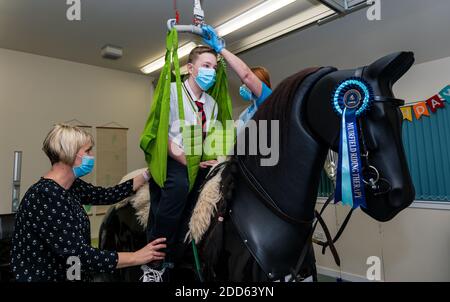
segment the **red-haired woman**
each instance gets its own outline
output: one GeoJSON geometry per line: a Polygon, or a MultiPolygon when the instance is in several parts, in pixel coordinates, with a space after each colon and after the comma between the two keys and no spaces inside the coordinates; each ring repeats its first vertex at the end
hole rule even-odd
{"type": "Polygon", "coordinates": [[[238,132],[253,116],[258,109],[269,96],[272,92],[269,73],[265,67],[255,67],[251,68],[244,62],[225,48],[225,43],[223,39],[219,38],[215,30],[210,25],[204,25],[202,28],[204,32],[203,41],[217,52],[221,54],[228,64],[237,74],[242,82],[242,86],[240,88],[240,94],[243,100],[252,103],[240,115],[238,120],[238,132]]]}

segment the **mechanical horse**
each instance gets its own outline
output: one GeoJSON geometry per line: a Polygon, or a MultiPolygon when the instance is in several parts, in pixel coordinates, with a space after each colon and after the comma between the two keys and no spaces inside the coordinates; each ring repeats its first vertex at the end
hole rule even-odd
{"type": "MultiPolygon", "coordinates": [[[[281,82],[267,101],[263,104],[254,117],[254,121],[269,120],[280,120],[281,141],[278,165],[270,166],[260,166],[261,155],[239,155],[231,156],[212,170],[203,185],[190,221],[187,242],[193,240],[198,248],[200,263],[195,273],[193,250],[187,247],[185,266],[179,265],[186,270],[173,280],[195,280],[192,276],[198,276],[207,281],[268,281],[285,280],[285,276],[292,276],[290,280],[299,281],[308,276],[316,276],[315,263],[311,237],[316,216],[315,209],[321,172],[329,149],[338,152],[341,122],[332,105],[332,96],[339,83],[352,78],[361,79],[370,85],[373,92],[373,104],[366,114],[358,118],[358,133],[362,159],[364,185],[366,196],[366,206],[361,208],[367,215],[381,222],[389,221],[413,202],[415,193],[405,157],[402,141],[402,117],[399,107],[404,102],[394,97],[392,87],[410,68],[414,62],[414,54],[410,52],[400,52],[386,56],[367,66],[351,70],[338,70],[332,67],[310,68],[293,75],[281,82]]],[[[134,197],[109,210],[102,224],[99,238],[100,248],[122,251],[135,251],[146,244],[144,227],[149,204],[149,195],[147,186],[134,197]]],[[[141,273],[139,268],[122,269],[104,280],[138,281],[141,273]]],[[[249,136],[248,131],[241,135],[249,136]]],[[[125,178],[131,178],[133,173],[125,178]]]]}

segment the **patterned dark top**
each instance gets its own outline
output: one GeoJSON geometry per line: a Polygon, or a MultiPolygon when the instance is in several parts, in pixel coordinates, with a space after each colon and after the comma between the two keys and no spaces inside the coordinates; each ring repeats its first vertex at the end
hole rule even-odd
{"type": "Polygon", "coordinates": [[[122,184],[109,188],[96,187],[77,178],[70,189],[66,190],[52,180],[42,178],[27,191],[22,200],[16,218],[15,229],[12,242],[11,259],[12,271],[17,281],[67,281],[66,272],[70,265],[66,264],[69,256],[78,256],[81,263],[81,280],[88,280],[91,273],[113,272],[118,262],[118,252],[104,251],[91,247],[90,221],[82,205],[108,205],[113,204],[127,197],[133,193],[133,179],[122,184]]]}

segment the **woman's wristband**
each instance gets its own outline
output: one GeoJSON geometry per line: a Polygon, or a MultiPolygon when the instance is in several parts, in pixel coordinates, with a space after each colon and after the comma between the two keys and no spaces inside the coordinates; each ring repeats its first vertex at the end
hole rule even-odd
{"type": "Polygon", "coordinates": [[[145,170],[142,175],[143,175],[144,178],[147,183],[150,179],[150,175],[148,170],[145,170]]]}

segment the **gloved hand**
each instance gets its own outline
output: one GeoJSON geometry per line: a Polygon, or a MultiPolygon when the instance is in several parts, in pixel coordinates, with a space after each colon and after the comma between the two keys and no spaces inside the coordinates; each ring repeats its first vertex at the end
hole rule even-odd
{"type": "Polygon", "coordinates": [[[209,25],[202,25],[203,35],[203,42],[212,48],[218,53],[220,53],[225,46],[225,42],[224,39],[220,38],[217,34],[213,27],[209,25]]]}

